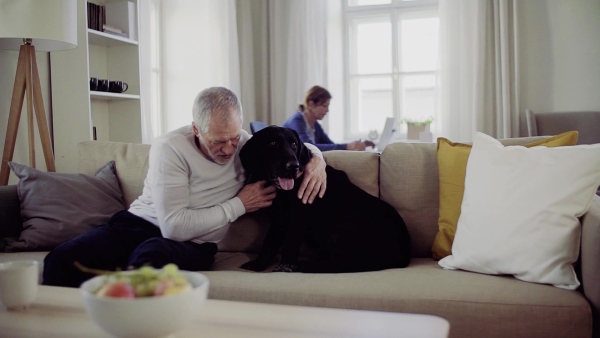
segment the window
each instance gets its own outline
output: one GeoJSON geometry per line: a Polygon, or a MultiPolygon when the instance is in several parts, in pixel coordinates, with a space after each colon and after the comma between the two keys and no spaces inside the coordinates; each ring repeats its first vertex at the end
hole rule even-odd
{"type": "Polygon", "coordinates": [[[345,46],[345,103],[347,114],[344,129],[345,139],[352,139],[366,136],[370,130],[381,130],[387,117],[395,117],[401,135],[406,133],[406,126],[399,121],[405,120],[422,121],[437,117],[438,85],[438,30],[439,24],[437,6],[437,0],[344,0],[345,46]]]}

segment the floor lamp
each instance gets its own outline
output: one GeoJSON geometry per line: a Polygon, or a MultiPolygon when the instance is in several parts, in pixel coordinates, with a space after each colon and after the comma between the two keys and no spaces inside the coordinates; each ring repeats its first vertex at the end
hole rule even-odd
{"type": "Polygon", "coordinates": [[[48,52],[72,49],[77,46],[77,0],[0,0],[0,49],[13,50],[19,50],[18,60],[8,120],[0,173],[0,186],[7,185],[10,173],[8,163],[13,158],[24,99],[27,98],[27,116],[30,166],[35,168],[34,113],[36,118],[46,165],[47,171],[55,171],[55,164],[49,128],[44,106],[36,58],[36,50],[48,52]]]}

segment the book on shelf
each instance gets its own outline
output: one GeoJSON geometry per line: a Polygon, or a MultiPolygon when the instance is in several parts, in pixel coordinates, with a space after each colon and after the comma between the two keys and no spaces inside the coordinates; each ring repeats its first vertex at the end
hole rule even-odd
{"type": "Polygon", "coordinates": [[[101,31],[104,24],[106,20],[106,13],[105,6],[98,5],[87,1],[87,27],[90,29],[101,31]]]}
{"type": "Polygon", "coordinates": [[[88,2],[87,3],[87,27],[90,29],[94,29],[94,18],[95,4],[88,2]]]}

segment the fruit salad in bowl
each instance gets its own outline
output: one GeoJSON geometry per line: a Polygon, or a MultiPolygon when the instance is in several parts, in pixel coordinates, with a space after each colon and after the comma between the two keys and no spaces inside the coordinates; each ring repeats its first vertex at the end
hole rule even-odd
{"type": "Polygon", "coordinates": [[[112,272],[92,270],[104,276],[104,283],[94,293],[100,297],[132,298],[171,295],[188,291],[192,289],[190,282],[186,279],[185,275],[181,273],[175,264],[167,264],[161,269],[157,269],[147,266],[142,267],[136,270],[131,270],[124,272],[112,272]]]}
{"type": "Polygon", "coordinates": [[[83,283],[80,288],[86,311],[93,321],[106,331],[114,336],[123,337],[160,337],[169,335],[184,328],[197,316],[207,297],[209,284],[208,278],[200,273],[180,270],[173,264],[169,264],[160,269],[149,267],[144,267],[134,270],[111,272],[107,271],[87,270],[99,275],[83,283]]]}

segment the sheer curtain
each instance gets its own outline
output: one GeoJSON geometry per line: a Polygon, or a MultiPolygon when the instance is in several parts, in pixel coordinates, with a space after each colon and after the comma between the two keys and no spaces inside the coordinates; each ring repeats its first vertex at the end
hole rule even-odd
{"type": "Polygon", "coordinates": [[[241,87],[240,98],[243,107],[244,123],[244,129],[250,132],[249,123],[254,120],[258,120],[267,122],[268,104],[268,73],[266,72],[268,61],[266,54],[268,50],[268,46],[266,34],[268,25],[265,19],[267,11],[265,1],[257,1],[237,0],[237,24],[240,60],[240,77],[241,87]]]}
{"type": "Polygon", "coordinates": [[[205,88],[213,86],[225,86],[241,97],[240,72],[240,60],[239,55],[235,0],[170,0],[161,2],[160,33],[160,50],[162,74],[162,105],[161,110],[163,126],[163,133],[191,123],[193,100],[198,92],[205,88]]]}
{"type": "Polygon", "coordinates": [[[297,105],[303,101],[306,91],[315,84],[327,87],[327,14],[328,2],[321,0],[269,0],[269,31],[270,45],[271,115],[270,123],[281,124],[296,111],[297,105]]]}
{"type": "Polygon", "coordinates": [[[159,119],[147,117],[144,122],[153,137],[192,122],[191,109],[194,97],[202,89],[213,86],[224,86],[230,88],[240,97],[244,110],[244,129],[249,130],[248,123],[253,120],[260,120],[272,124],[282,124],[295,110],[304,97],[305,92],[313,85],[327,86],[327,11],[328,1],[313,0],[153,0],[141,7],[146,7],[141,21],[148,30],[158,27],[156,42],[150,35],[145,38],[157,45],[159,62],[155,67],[150,60],[151,49],[144,54],[144,72],[154,71],[160,83],[152,93],[161,100],[152,99],[146,115],[151,116],[151,110],[158,110],[159,119]],[[157,19],[145,18],[151,16],[150,4],[156,8],[157,19]]]}
{"type": "Polygon", "coordinates": [[[441,92],[440,106],[441,118],[441,136],[447,137],[454,141],[471,141],[473,132],[480,131],[498,138],[515,137],[519,135],[517,42],[516,38],[517,26],[514,0],[440,0],[439,7],[440,14],[441,92]]]}

